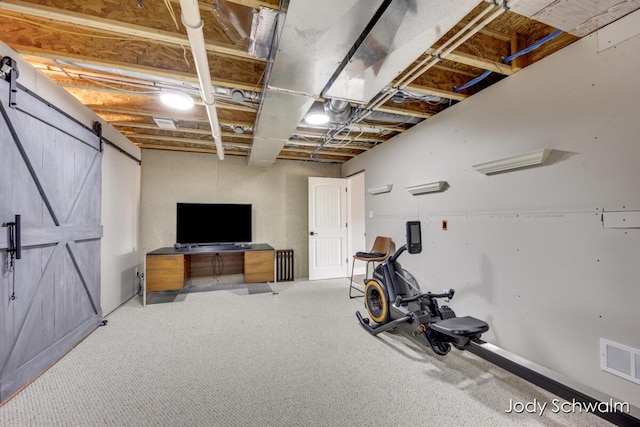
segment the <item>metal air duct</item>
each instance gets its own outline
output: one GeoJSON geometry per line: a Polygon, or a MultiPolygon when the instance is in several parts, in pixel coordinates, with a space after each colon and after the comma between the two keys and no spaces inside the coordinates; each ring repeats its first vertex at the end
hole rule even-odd
{"type": "Polygon", "coordinates": [[[276,45],[271,70],[266,80],[263,101],[256,123],[256,132],[249,160],[251,166],[270,166],[314,102],[320,97],[364,104],[377,94],[478,4],[483,0],[459,0],[455,2],[412,0],[325,0],[321,2],[310,0],[290,1],[283,29],[274,36],[276,45]]]}
{"type": "Polygon", "coordinates": [[[326,114],[330,117],[332,121],[340,123],[345,122],[349,117],[351,113],[352,109],[350,104],[346,101],[332,99],[328,99],[324,101],[324,109],[326,114]]]}
{"type": "Polygon", "coordinates": [[[384,0],[295,0],[288,5],[286,17],[278,17],[273,50],[271,54],[272,59],[263,92],[262,104],[256,120],[254,139],[248,162],[250,166],[268,167],[272,165],[276,158],[311,106],[320,96],[322,90],[338,66],[384,0]]]}
{"type": "Polygon", "coordinates": [[[414,0],[393,0],[373,28],[359,42],[356,49],[337,75],[333,76],[329,85],[322,94],[324,98],[336,98],[366,104],[418,58],[481,2],[481,0],[459,0],[454,2],[414,0]]]}

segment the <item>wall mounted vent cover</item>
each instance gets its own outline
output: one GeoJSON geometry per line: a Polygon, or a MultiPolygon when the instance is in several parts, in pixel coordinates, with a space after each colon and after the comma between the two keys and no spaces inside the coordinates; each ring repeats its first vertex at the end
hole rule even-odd
{"type": "Polygon", "coordinates": [[[633,382],[640,384],[640,350],[620,344],[601,338],[600,341],[601,367],[603,370],[621,377],[633,382]]]}

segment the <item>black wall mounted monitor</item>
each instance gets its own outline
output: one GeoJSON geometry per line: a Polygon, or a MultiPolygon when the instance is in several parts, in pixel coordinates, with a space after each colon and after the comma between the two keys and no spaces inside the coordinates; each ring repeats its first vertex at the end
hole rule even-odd
{"type": "Polygon", "coordinates": [[[194,244],[239,243],[248,243],[252,241],[252,204],[219,204],[197,203],[177,203],[176,239],[178,243],[183,245],[194,244]]]}
{"type": "Polygon", "coordinates": [[[408,221],[406,224],[407,249],[410,254],[415,254],[420,253],[422,249],[421,238],[421,225],[420,221],[408,221]]]}

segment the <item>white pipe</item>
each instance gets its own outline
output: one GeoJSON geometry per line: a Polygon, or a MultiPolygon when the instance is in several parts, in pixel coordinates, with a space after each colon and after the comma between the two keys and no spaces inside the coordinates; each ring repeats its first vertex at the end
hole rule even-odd
{"type": "Polygon", "coordinates": [[[479,31],[482,27],[473,28],[479,20],[492,10],[496,6],[487,6],[484,10],[479,13],[475,18],[460,30],[456,32],[456,34],[437,49],[428,57],[412,68],[412,70],[405,74],[405,78],[401,79],[396,85],[397,87],[404,88],[411,82],[403,83],[407,78],[422,74],[433,65],[426,65],[428,62],[436,63],[440,61],[439,56],[443,56],[441,52],[448,46],[456,40],[456,38],[471,30],[469,37],[479,31]],[[426,68],[422,68],[426,66],[426,68]]]}
{"type": "Polygon", "coordinates": [[[204,24],[200,15],[199,5],[197,0],[180,0],[182,22],[186,29],[190,44],[200,84],[201,95],[207,112],[216,148],[217,155],[220,160],[224,159],[224,150],[221,139],[221,132],[215,105],[215,99],[213,95],[210,72],[205,44],[204,35],[202,29],[204,24]]]}

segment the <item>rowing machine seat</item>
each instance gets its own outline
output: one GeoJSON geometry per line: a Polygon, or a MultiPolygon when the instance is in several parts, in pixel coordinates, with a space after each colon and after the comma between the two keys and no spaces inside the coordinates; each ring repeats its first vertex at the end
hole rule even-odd
{"type": "Polygon", "coordinates": [[[464,336],[466,337],[479,335],[487,331],[490,328],[486,322],[470,316],[463,317],[456,317],[432,323],[428,326],[433,330],[452,337],[460,336],[464,336]]]}

